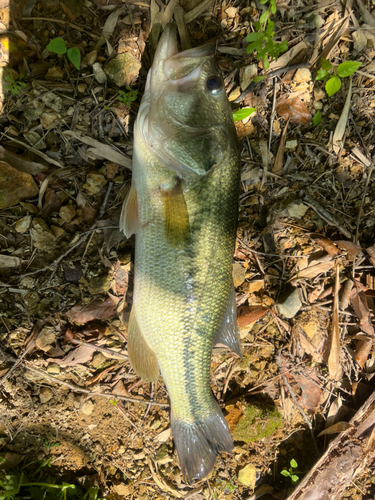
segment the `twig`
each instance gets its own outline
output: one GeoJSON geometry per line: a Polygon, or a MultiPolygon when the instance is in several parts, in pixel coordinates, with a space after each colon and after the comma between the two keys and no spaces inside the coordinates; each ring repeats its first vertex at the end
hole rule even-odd
{"type": "Polygon", "coordinates": [[[270,125],[269,138],[268,151],[272,150],[271,149],[271,147],[273,128],[273,124],[275,113],[275,109],[277,90],[277,80],[276,78],[272,81],[274,81],[274,90],[273,97],[272,108],[270,118],[270,125]]]}
{"type": "Polygon", "coordinates": [[[358,212],[357,224],[356,229],[355,239],[355,243],[358,244],[358,242],[359,228],[362,217],[362,212],[364,204],[367,191],[374,167],[374,163],[371,163],[366,181],[365,187],[362,196],[360,208],[358,212]]]}

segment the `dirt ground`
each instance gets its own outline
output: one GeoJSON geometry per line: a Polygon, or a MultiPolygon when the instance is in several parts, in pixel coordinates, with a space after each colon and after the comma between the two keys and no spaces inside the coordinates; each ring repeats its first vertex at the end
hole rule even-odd
{"type": "MultiPolygon", "coordinates": [[[[284,73],[262,81],[242,96],[255,74],[262,74],[262,64],[253,53],[247,54],[244,39],[264,9],[258,2],[182,1],[165,6],[161,1],[44,0],[0,2],[2,83],[0,135],[0,483],[7,474],[27,474],[50,482],[79,484],[84,492],[97,486],[97,498],[125,499],[287,499],[340,432],[350,432],[352,420],[374,391],[375,355],[374,347],[375,191],[372,181],[374,154],[375,11],[372,4],[347,4],[293,0],[277,3],[275,35],[288,44],[288,52],[272,63],[268,73],[284,67],[284,73]],[[211,387],[223,410],[235,442],[233,453],[220,456],[209,479],[188,486],[183,481],[171,434],[167,391],[161,379],[153,386],[138,379],[127,358],[127,325],[132,302],[134,239],[127,240],[117,229],[122,203],[130,187],[133,125],[156,44],[157,29],[173,15],[179,24],[181,44],[214,42],[233,111],[254,106],[256,112],[236,124],[240,142],[242,165],[239,221],[233,267],[243,359],[219,346],[213,349],[211,387]],[[352,77],[342,78],[340,91],[328,98],[324,81],[315,81],[321,56],[337,66],[346,59],[363,63],[352,77]],[[78,48],[82,58],[78,70],[71,59],[73,53],[57,54],[46,48],[57,36],[65,40],[67,49],[78,48]],[[311,123],[317,111],[321,114],[322,123],[311,123]]],[[[348,471],[348,485],[340,498],[360,500],[375,499],[374,445],[360,450],[361,467],[348,471]]]]}

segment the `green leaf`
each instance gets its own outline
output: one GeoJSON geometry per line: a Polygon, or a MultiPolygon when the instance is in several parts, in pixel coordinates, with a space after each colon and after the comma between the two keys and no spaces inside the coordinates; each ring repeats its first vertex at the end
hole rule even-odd
{"type": "Polygon", "coordinates": [[[337,67],[337,74],[341,77],[347,77],[353,74],[360,67],[362,63],[354,61],[346,61],[342,63],[337,67]]]}
{"type": "Polygon", "coordinates": [[[272,37],[273,35],[274,21],[273,23],[270,19],[268,22],[267,28],[266,30],[268,35],[272,37]]]}
{"type": "Polygon", "coordinates": [[[240,109],[234,113],[233,114],[233,120],[236,121],[241,121],[251,115],[255,110],[255,108],[242,108],[244,109],[240,109]]]}
{"type": "Polygon", "coordinates": [[[267,0],[260,0],[260,4],[264,4],[267,3],[267,0]]]}
{"type": "Polygon", "coordinates": [[[327,59],[323,58],[321,62],[321,67],[322,69],[327,71],[328,72],[333,66],[327,59]]]}
{"type": "Polygon", "coordinates": [[[313,117],[312,120],[313,126],[317,126],[318,124],[322,122],[322,118],[319,110],[317,110],[317,111],[313,117]]]}
{"type": "Polygon", "coordinates": [[[276,4],[271,4],[271,8],[269,9],[271,9],[271,13],[274,15],[276,13],[277,7],[276,9],[276,4]]]}
{"type": "Polygon", "coordinates": [[[290,462],[291,467],[293,468],[297,468],[298,466],[298,465],[295,459],[292,459],[290,462]]]}
{"type": "Polygon", "coordinates": [[[277,44],[276,48],[275,52],[276,51],[277,56],[281,53],[282,53],[288,50],[288,46],[286,41],[282,41],[281,43],[277,44]]]}
{"type": "Polygon", "coordinates": [[[257,22],[254,22],[254,26],[256,30],[260,30],[261,29],[261,25],[259,21],[255,21],[257,22]]]}
{"type": "Polygon", "coordinates": [[[66,44],[64,40],[60,37],[59,37],[50,41],[46,48],[51,52],[58,54],[65,54],[67,51],[66,44]]]}
{"type": "Polygon", "coordinates": [[[287,477],[291,476],[290,475],[289,471],[285,470],[282,470],[281,473],[283,476],[287,477]]]}
{"type": "Polygon", "coordinates": [[[330,97],[337,92],[341,87],[341,82],[340,78],[336,75],[335,75],[326,82],[325,88],[329,97],[330,97]]]}
{"type": "Polygon", "coordinates": [[[265,75],[262,75],[254,77],[253,81],[256,82],[256,83],[261,81],[265,79],[266,77],[265,75]]]}
{"type": "Polygon", "coordinates": [[[14,83],[14,82],[13,78],[9,76],[6,76],[4,77],[5,81],[6,81],[10,83],[14,83]]]}
{"type": "Polygon", "coordinates": [[[263,33],[257,32],[252,32],[247,35],[245,39],[246,41],[251,42],[258,40],[259,38],[264,36],[263,33]]]}
{"type": "Polygon", "coordinates": [[[81,55],[80,51],[79,51],[78,47],[75,47],[68,49],[67,54],[68,58],[70,61],[75,67],[78,71],[80,69],[81,55]]]}
{"type": "Polygon", "coordinates": [[[318,70],[316,80],[321,80],[325,79],[328,73],[327,70],[323,69],[319,69],[321,70],[318,70]]]}
{"type": "Polygon", "coordinates": [[[270,63],[267,55],[266,54],[263,58],[263,66],[264,70],[268,71],[267,70],[269,69],[270,63]]]}
{"type": "Polygon", "coordinates": [[[295,475],[292,475],[291,478],[293,482],[297,482],[299,481],[299,477],[295,475]]]}
{"type": "Polygon", "coordinates": [[[265,23],[269,17],[269,13],[267,9],[261,16],[260,15],[259,21],[261,24],[265,23]]]}

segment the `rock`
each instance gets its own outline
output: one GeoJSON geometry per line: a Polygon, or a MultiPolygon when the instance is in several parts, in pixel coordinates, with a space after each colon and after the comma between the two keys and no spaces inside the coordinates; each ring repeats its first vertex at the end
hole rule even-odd
{"type": "Polygon", "coordinates": [[[240,483],[253,490],[255,488],[256,480],[257,480],[256,475],[256,468],[253,464],[249,464],[239,471],[238,476],[238,480],[240,483]]]}
{"type": "Polygon", "coordinates": [[[290,140],[286,141],[285,146],[285,150],[289,150],[294,149],[298,146],[298,143],[296,139],[292,140],[290,140]]]}
{"type": "Polygon", "coordinates": [[[323,99],[326,95],[323,89],[314,89],[314,99],[317,101],[323,99]]]}
{"type": "Polygon", "coordinates": [[[229,94],[228,99],[231,102],[238,98],[239,97],[241,93],[241,89],[240,86],[238,86],[229,94]]]}
{"type": "Polygon", "coordinates": [[[35,288],[36,284],[35,279],[34,279],[30,276],[26,276],[20,280],[20,287],[23,288],[29,289],[31,290],[35,288]]]}
{"type": "MultiPolygon", "coordinates": [[[[97,50],[93,50],[84,56],[82,63],[82,67],[84,65],[88,66],[92,66],[95,62],[98,56],[98,52],[97,50]]],[[[99,66],[100,68],[100,65],[99,66]]]]}
{"type": "Polygon", "coordinates": [[[107,80],[107,77],[105,72],[102,68],[100,64],[100,63],[97,62],[93,64],[93,72],[95,80],[100,84],[104,84],[107,80]]]}
{"type": "Polygon", "coordinates": [[[77,88],[78,92],[83,94],[84,92],[85,94],[86,89],[86,85],[82,83],[83,84],[78,84],[77,88]]]}
{"type": "Polygon", "coordinates": [[[99,368],[106,360],[106,358],[103,353],[99,353],[95,355],[94,356],[91,363],[91,364],[95,369],[99,368]]]}
{"type": "Polygon", "coordinates": [[[38,120],[42,114],[44,110],[44,104],[38,99],[31,103],[27,104],[24,109],[24,115],[27,120],[32,121],[38,120]]]}
{"type": "Polygon", "coordinates": [[[285,215],[284,216],[298,219],[302,219],[306,213],[309,207],[300,200],[289,202],[283,211],[282,210],[281,215],[285,215]]]}
{"type": "Polygon", "coordinates": [[[372,47],[372,48],[375,47],[375,34],[373,33],[374,27],[367,24],[363,24],[362,27],[363,29],[363,33],[367,39],[368,43],[368,45],[372,47]]]}
{"type": "Polygon", "coordinates": [[[319,29],[320,28],[324,25],[325,22],[323,18],[319,15],[315,15],[311,23],[312,26],[319,29]]]}
{"type": "Polygon", "coordinates": [[[59,238],[65,234],[65,230],[57,226],[53,225],[52,224],[50,228],[56,238],[59,238]]]}
{"type": "Polygon", "coordinates": [[[297,82],[298,83],[306,82],[310,82],[312,78],[311,73],[311,71],[307,68],[299,68],[295,74],[293,81],[297,82]]]}
{"type": "Polygon", "coordinates": [[[141,67],[141,63],[132,55],[128,52],[124,52],[126,53],[119,54],[113,59],[108,62],[104,67],[104,70],[110,80],[112,80],[117,86],[122,87],[128,85],[130,85],[137,79],[139,71],[141,67]]]}
{"type": "Polygon", "coordinates": [[[352,33],[352,37],[354,42],[354,49],[359,52],[363,50],[366,46],[367,44],[367,38],[363,31],[362,30],[358,30],[352,33]]]}
{"type": "Polygon", "coordinates": [[[58,113],[62,112],[63,106],[62,98],[56,95],[51,92],[52,93],[47,93],[41,96],[41,99],[47,107],[58,113]]]}
{"type": "Polygon", "coordinates": [[[34,218],[33,223],[33,227],[30,231],[34,246],[40,250],[47,252],[53,250],[56,242],[56,238],[52,231],[48,227],[44,220],[40,218],[34,218]]]}
{"type": "Polygon", "coordinates": [[[45,403],[49,401],[53,398],[54,395],[52,390],[49,388],[45,387],[41,389],[40,392],[39,396],[41,403],[45,403]]]}
{"type": "Polygon", "coordinates": [[[44,129],[48,130],[52,127],[54,126],[55,122],[56,122],[61,119],[61,117],[59,113],[51,111],[52,112],[44,113],[40,116],[40,121],[44,129]]]}
{"type": "Polygon", "coordinates": [[[54,330],[50,327],[45,327],[41,332],[36,341],[36,346],[40,349],[44,351],[48,351],[50,348],[52,343],[55,342],[56,337],[55,334],[54,330]]]}
{"type": "Polygon", "coordinates": [[[88,416],[90,416],[92,413],[94,408],[94,404],[91,400],[87,400],[82,406],[80,410],[82,413],[88,416]]]}
{"type": "Polygon", "coordinates": [[[8,208],[18,204],[21,200],[37,196],[39,190],[31,175],[17,170],[12,167],[6,162],[0,161],[0,209],[8,208]]]}
{"type": "Polygon", "coordinates": [[[106,183],[107,182],[104,176],[103,175],[96,172],[89,172],[86,178],[86,182],[83,187],[86,189],[89,195],[94,195],[100,192],[100,191],[106,183]]]}
{"type": "Polygon", "coordinates": [[[240,68],[239,81],[240,79],[240,86],[242,91],[246,89],[257,75],[257,64],[253,64],[248,66],[240,68]]]}
{"type": "Polygon", "coordinates": [[[47,372],[52,375],[59,375],[61,370],[59,365],[55,364],[56,363],[52,363],[47,366],[47,372]]]}
{"type": "Polygon", "coordinates": [[[302,306],[302,303],[299,297],[299,290],[291,285],[289,285],[282,292],[276,305],[279,313],[286,318],[293,318],[298,312],[302,306]]]}
{"type": "Polygon", "coordinates": [[[60,217],[66,222],[71,222],[73,218],[74,218],[76,214],[76,210],[74,206],[72,205],[65,205],[61,207],[59,213],[60,217]]]}
{"type": "Polygon", "coordinates": [[[236,15],[238,11],[238,8],[234,7],[230,7],[226,9],[225,12],[227,14],[228,18],[234,18],[236,15]]]}
{"type": "Polygon", "coordinates": [[[319,110],[323,108],[323,103],[319,101],[314,101],[313,104],[314,109],[319,110]]]}
{"type": "Polygon", "coordinates": [[[15,230],[19,233],[23,234],[24,233],[29,229],[31,222],[32,219],[30,215],[28,215],[18,220],[17,221],[15,225],[15,230]]]}
{"type": "Polygon", "coordinates": [[[235,288],[236,288],[241,285],[244,281],[246,276],[246,269],[239,263],[234,261],[232,269],[233,280],[235,288]]]}

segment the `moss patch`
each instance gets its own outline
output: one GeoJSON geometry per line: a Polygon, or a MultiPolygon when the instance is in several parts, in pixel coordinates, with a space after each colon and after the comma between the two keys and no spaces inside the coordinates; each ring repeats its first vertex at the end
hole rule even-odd
{"type": "Polygon", "coordinates": [[[257,402],[245,409],[243,418],[239,422],[233,433],[234,440],[241,441],[248,443],[258,441],[265,437],[270,436],[274,433],[276,429],[280,427],[282,423],[282,418],[280,414],[274,406],[270,406],[257,402]]]}

